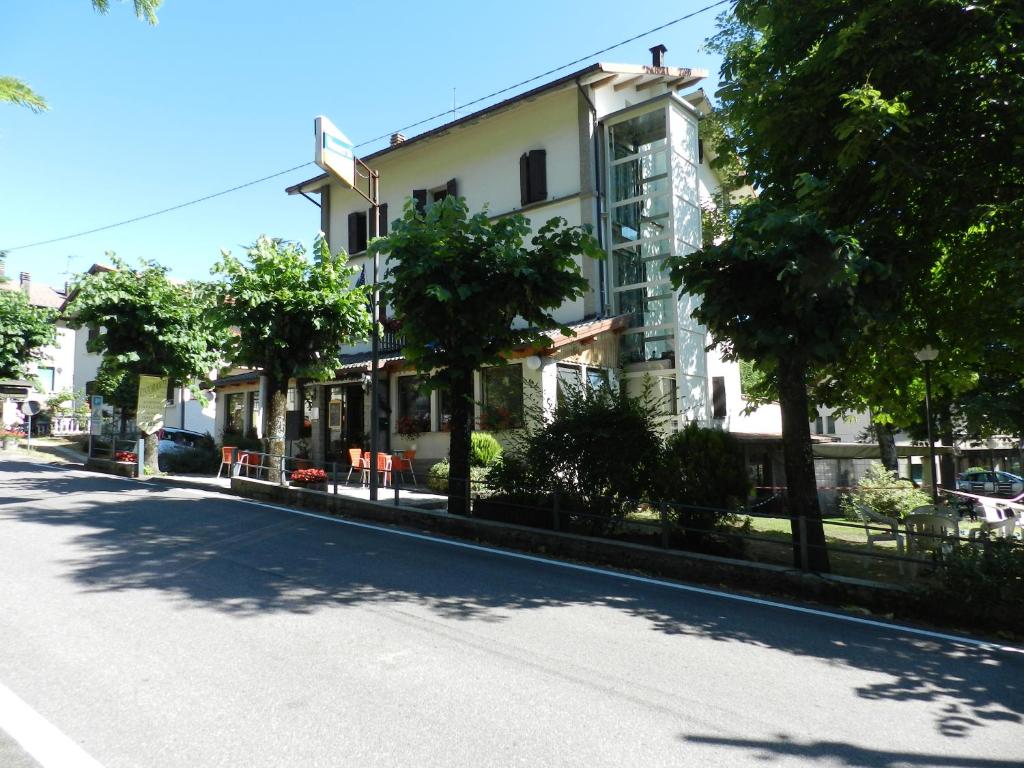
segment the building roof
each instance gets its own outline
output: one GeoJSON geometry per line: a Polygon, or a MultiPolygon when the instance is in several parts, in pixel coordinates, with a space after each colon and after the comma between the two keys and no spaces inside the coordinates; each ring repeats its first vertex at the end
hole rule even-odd
{"type": "Polygon", "coordinates": [[[47,284],[29,281],[27,292],[22,284],[15,280],[10,279],[0,283],[0,290],[19,291],[25,293],[30,304],[34,306],[55,309],[60,309],[65,299],[65,294],[47,284]]]}
{"type": "Polygon", "coordinates": [[[211,382],[209,386],[217,387],[257,383],[262,371],[248,371],[229,375],[218,378],[211,382]]]}
{"type": "MultiPolygon", "coordinates": [[[[578,84],[597,87],[608,85],[622,86],[634,84],[643,89],[660,83],[673,90],[691,86],[708,76],[708,70],[702,69],[604,63],[596,63],[589,66],[492,105],[360,158],[366,163],[391,153],[403,151],[412,145],[511,108],[521,102],[535,98],[543,93],[578,84]]],[[[302,194],[316,191],[329,182],[328,174],[324,173],[286,188],[287,194],[302,194]]]]}

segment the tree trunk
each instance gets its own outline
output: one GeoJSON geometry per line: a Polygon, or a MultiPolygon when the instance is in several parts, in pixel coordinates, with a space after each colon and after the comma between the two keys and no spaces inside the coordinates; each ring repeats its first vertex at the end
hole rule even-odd
{"type": "Polygon", "coordinates": [[[470,475],[471,436],[473,428],[473,371],[449,369],[452,407],[449,456],[448,513],[464,515],[469,514],[467,485],[470,475]]]}
{"type": "Polygon", "coordinates": [[[829,563],[818,499],[808,418],[809,408],[806,383],[806,365],[801,359],[784,358],[779,361],[779,392],[782,423],[784,459],[788,496],[788,514],[793,518],[791,522],[795,565],[803,568],[802,531],[806,531],[806,567],[813,572],[829,572],[829,563]]]}
{"type": "Polygon", "coordinates": [[[891,424],[885,423],[874,422],[874,426],[880,451],[881,462],[888,471],[898,472],[898,459],[896,451],[895,436],[895,432],[891,424]]]}
{"type": "Polygon", "coordinates": [[[270,455],[269,461],[268,478],[271,482],[280,483],[280,457],[284,455],[285,451],[286,411],[287,407],[287,382],[282,388],[279,384],[273,383],[267,388],[270,392],[270,404],[268,426],[267,451],[270,455]]]}
{"type": "Polygon", "coordinates": [[[159,470],[158,453],[159,455],[159,431],[143,434],[144,442],[144,468],[147,474],[157,474],[159,470]]]}

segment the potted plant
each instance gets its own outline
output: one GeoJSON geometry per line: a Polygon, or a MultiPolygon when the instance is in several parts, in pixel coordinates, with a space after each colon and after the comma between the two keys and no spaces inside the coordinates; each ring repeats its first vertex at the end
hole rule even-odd
{"type": "Polygon", "coordinates": [[[411,451],[416,449],[416,441],[422,432],[422,425],[420,419],[407,415],[398,419],[396,425],[396,432],[403,437],[410,443],[408,447],[411,451]]]}
{"type": "Polygon", "coordinates": [[[17,448],[17,442],[20,437],[20,433],[5,429],[0,429],[0,439],[2,439],[2,450],[11,450],[17,448]]]}
{"type": "Polygon", "coordinates": [[[325,470],[317,468],[310,468],[306,469],[298,469],[291,473],[290,480],[291,487],[304,488],[310,490],[314,490],[327,491],[327,475],[325,470]]]}
{"type": "Polygon", "coordinates": [[[311,468],[309,446],[306,440],[298,440],[296,442],[295,465],[298,470],[311,468]]]}
{"type": "Polygon", "coordinates": [[[131,451],[125,451],[116,451],[114,457],[117,462],[133,463],[131,464],[138,463],[138,457],[136,453],[131,451]]]}

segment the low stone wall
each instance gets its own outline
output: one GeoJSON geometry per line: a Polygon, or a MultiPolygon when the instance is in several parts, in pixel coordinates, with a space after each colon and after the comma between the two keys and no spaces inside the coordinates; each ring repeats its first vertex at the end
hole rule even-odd
{"type": "Polygon", "coordinates": [[[113,461],[115,460],[92,457],[85,462],[85,469],[92,471],[130,478],[135,478],[138,476],[136,464],[132,463],[113,461]]]}
{"type": "Polygon", "coordinates": [[[693,582],[787,595],[839,605],[856,604],[887,613],[906,604],[907,592],[899,587],[843,577],[806,574],[788,567],[594,538],[453,515],[437,511],[395,506],[393,501],[371,501],[344,495],[314,492],[236,476],[231,482],[232,491],[245,497],[378,523],[431,532],[517,550],[693,582]]]}

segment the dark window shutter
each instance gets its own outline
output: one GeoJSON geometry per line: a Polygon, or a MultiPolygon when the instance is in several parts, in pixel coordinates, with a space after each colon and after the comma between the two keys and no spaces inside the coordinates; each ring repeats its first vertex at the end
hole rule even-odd
{"type": "Polygon", "coordinates": [[[528,153],[524,153],[520,158],[519,167],[520,175],[521,205],[525,206],[531,201],[529,183],[529,166],[528,153]]]}
{"type": "Polygon", "coordinates": [[[370,207],[367,212],[368,230],[368,238],[372,238],[377,236],[377,216],[374,208],[370,207]]]}
{"type": "Polygon", "coordinates": [[[530,202],[534,202],[546,200],[548,196],[546,182],[546,151],[541,149],[539,150],[534,150],[529,153],[529,182],[530,202]]]}
{"type": "Polygon", "coordinates": [[[359,245],[359,212],[353,212],[348,215],[348,247],[349,253],[356,253],[363,249],[359,245]]]}
{"type": "Polygon", "coordinates": [[[454,197],[458,197],[457,182],[454,178],[448,181],[446,185],[446,191],[448,196],[454,197]]]}
{"type": "Polygon", "coordinates": [[[427,191],[424,189],[414,189],[412,194],[417,212],[422,213],[425,211],[427,200],[427,191]]]}
{"type": "Polygon", "coordinates": [[[704,157],[704,144],[702,139],[698,139],[698,159],[699,163],[703,163],[704,157]]]}
{"type": "Polygon", "coordinates": [[[385,203],[380,205],[380,236],[386,236],[389,230],[388,221],[388,205],[385,203]]]}
{"type": "Polygon", "coordinates": [[[330,186],[326,186],[321,189],[320,220],[320,228],[329,244],[331,244],[330,221],[330,186]]]}
{"type": "Polygon", "coordinates": [[[727,415],[726,390],[725,385],[725,378],[717,376],[712,378],[712,390],[713,418],[718,419],[724,419],[727,415]]]}

